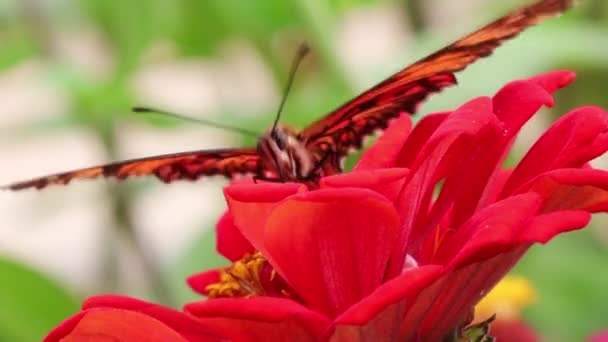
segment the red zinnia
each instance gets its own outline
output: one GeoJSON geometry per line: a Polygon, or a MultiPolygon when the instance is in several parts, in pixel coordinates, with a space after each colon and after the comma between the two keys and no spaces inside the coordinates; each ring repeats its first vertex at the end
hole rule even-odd
{"type": "Polygon", "coordinates": [[[603,331],[605,332],[601,332],[594,335],[588,339],[588,342],[608,342],[608,331],[603,331]]]}
{"type": "Polygon", "coordinates": [[[393,341],[437,341],[447,336],[458,336],[471,318],[473,306],[501,279],[534,242],[546,242],[559,233],[585,227],[592,212],[606,211],[608,202],[608,173],[591,168],[587,162],[608,150],[608,113],[596,107],[579,108],[562,117],[542,136],[514,170],[501,167],[520,127],[543,105],[553,105],[552,92],[574,80],[573,72],[559,71],[508,84],[492,98],[484,97],[472,100],[455,111],[425,116],[412,131],[410,118],[404,115],[365,153],[353,172],[321,179],[320,188],[310,191],[300,184],[232,184],[225,191],[230,211],[218,223],[218,251],[236,263],[231,268],[206,272],[189,278],[192,288],[213,298],[187,305],[183,314],[128,298],[99,296],[85,302],[84,310],[51,333],[49,342],[80,333],[83,322],[89,321],[87,335],[98,331],[105,336],[127,336],[110,332],[120,329],[157,330],[188,340],[208,340],[219,336],[237,341],[266,341],[281,340],[322,341],[382,340],[393,341]],[[130,314],[130,326],[118,317],[130,314]]]}

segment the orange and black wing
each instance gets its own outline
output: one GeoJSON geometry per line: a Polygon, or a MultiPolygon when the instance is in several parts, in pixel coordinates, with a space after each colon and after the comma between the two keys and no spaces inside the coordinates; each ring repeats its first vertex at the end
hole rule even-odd
{"type": "Polygon", "coordinates": [[[108,177],[123,179],[133,176],[146,176],[153,175],[167,183],[179,180],[195,180],[203,176],[221,175],[231,177],[238,174],[259,173],[261,166],[259,154],[254,148],[247,149],[228,149],[195,151],[164,155],[123,161],[105,165],[75,170],[42,177],[3,186],[2,189],[11,190],[20,190],[30,188],[42,189],[50,185],[64,185],[73,180],[84,179],[91,179],[99,177],[108,177]]]}
{"type": "Polygon", "coordinates": [[[440,91],[444,88],[456,84],[454,73],[462,70],[470,64],[481,58],[489,55],[504,41],[514,37],[525,29],[547,18],[558,15],[573,5],[574,0],[542,0],[523,8],[518,9],[411,65],[370,89],[304,129],[300,134],[300,138],[307,143],[307,147],[320,158],[328,154],[332,157],[327,159],[336,172],[340,170],[340,160],[352,149],[360,149],[364,137],[387,127],[390,121],[403,113],[413,114],[421,102],[430,94],[440,91]]]}

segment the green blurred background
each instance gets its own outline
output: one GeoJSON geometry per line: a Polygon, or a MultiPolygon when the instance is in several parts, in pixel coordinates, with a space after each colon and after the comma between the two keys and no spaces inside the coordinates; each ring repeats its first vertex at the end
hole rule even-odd
{"type": "MultiPolygon", "coordinates": [[[[170,119],[129,113],[135,103],[154,106],[261,132],[272,122],[295,49],[304,40],[313,48],[297,77],[282,120],[301,127],[406,65],[526,1],[442,0],[267,0],[263,1],[225,0],[0,0],[0,183],[118,159],[194,149],[254,144],[254,139],[170,119]]],[[[224,207],[221,188],[225,181],[213,179],[165,186],[151,179],[125,182],[85,182],[42,192],[0,193],[0,341],[36,341],[61,320],[77,310],[82,298],[100,292],[119,292],[177,307],[196,298],[183,283],[187,275],[225,263],[214,252],[213,226],[224,207]]],[[[511,160],[515,161],[556,116],[578,105],[595,104],[608,108],[608,1],[584,0],[582,5],[558,20],[552,20],[530,30],[459,75],[460,87],[443,92],[424,105],[420,113],[452,108],[474,96],[490,94],[507,81],[558,68],[574,69],[579,76],[575,86],[557,93],[558,106],[537,116],[525,130],[511,160]]],[[[608,325],[608,236],[603,217],[597,217],[591,228],[557,238],[548,245],[535,247],[513,271],[529,278],[539,293],[538,302],[526,310],[526,318],[551,341],[576,341],[608,325]]]]}

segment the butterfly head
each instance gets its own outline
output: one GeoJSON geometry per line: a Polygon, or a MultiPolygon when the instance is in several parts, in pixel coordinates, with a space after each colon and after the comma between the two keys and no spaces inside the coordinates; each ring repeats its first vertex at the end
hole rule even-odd
{"type": "Polygon", "coordinates": [[[259,138],[258,145],[258,150],[260,154],[267,162],[277,176],[283,181],[296,180],[301,180],[308,177],[314,168],[314,161],[312,156],[306,148],[304,142],[299,139],[296,131],[284,125],[278,124],[275,128],[270,130],[264,135],[259,138]]]}

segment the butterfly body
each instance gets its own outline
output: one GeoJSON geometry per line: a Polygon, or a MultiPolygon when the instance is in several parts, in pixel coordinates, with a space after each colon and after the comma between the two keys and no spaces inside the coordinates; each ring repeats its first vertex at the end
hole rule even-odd
{"type": "Polygon", "coordinates": [[[572,6],[575,0],[539,0],[531,5],[515,10],[487,25],[407,67],[331,112],[299,132],[284,125],[277,124],[258,139],[257,147],[193,151],[122,161],[110,164],[75,170],[9,184],[0,189],[17,190],[32,188],[40,189],[52,185],[64,185],[75,179],[90,179],[100,177],[123,179],[128,177],[153,175],[167,183],[179,180],[195,180],[203,176],[222,175],[231,178],[238,174],[252,174],[258,179],[312,183],[320,177],[342,172],[341,162],[351,150],[361,148],[365,137],[387,127],[392,120],[402,115],[414,114],[419,106],[429,95],[456,84],[455,73],[462,70],[475,61],[489,55],[505,41],[514,37],[527,28],[547,18],[558,15],[572,6]]]}
{"type": "Polygon", "coordinates": [[[261,179],[274,179],[282,181],[287,181],[310,180],[320,177],[318,173],[321,169],[319,165],[322,161],[309,151],[306,147],[305,141],[302,141],[296,130],[286,125],[279,124],[275,127],[259,138],[257,148],[258,152],[265,163],[258,173],[257,177],[261,179]]]}

